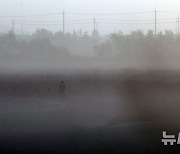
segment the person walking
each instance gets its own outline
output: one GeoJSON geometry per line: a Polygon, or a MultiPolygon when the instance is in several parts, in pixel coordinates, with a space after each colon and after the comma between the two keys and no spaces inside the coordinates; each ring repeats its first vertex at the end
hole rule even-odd
{"type": "Polygon", "coordinates": [[[59,87],[59,91],[61,96],[65,96],[66,92],[66,86],[64,81],[61,81],[59,87]]]}

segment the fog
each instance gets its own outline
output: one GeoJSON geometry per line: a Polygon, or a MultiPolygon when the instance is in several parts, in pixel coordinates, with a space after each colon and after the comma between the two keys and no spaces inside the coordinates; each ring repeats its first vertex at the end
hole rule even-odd
{"type": "Polygon", "coordinates": [[[178,1],[147,0],[146,2],[141,0],[112,1],[79,1],[45,0],[33,1],[16,0],[12,2],[8,0],[0,3],[0,100],[0,152],[29,153],[116,153],[148,152],[157,151],[164,152],[160,143],[162,136],[162,131],[167,130],[171,133],[178,134],[179,120],[180,60],[180,41],[178,1]]]}
{"type": "Polygon", "coordinates": [[[119,72],[124,69],[154,70],[179,70],[179,36],[168,30],[154,34],[153,30],[150,30],[145,33],[140,30],[130,32],[132,33],[125,34],[121,31],[104,36],[101,36],[96,29],[91,35],[90,33],[81,31],[73,31],[73,33],[69,33],[63,34],[61,31],[53,33],[54,32],[44,29],[38,29],[36,32],[30,35],[18,35],[11,31],[0,34],[0,47],[1,51],[0,55],[1,73],[13,73],[17,74],[40,73],[51,73],[55,74],[62,73],[73,73],[78,74],[79,72],[98,71],[101,73],[115,72],[119,72]]]}

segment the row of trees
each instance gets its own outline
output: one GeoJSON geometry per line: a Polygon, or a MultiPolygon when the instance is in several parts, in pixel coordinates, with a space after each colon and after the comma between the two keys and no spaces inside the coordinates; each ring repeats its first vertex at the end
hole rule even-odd
{"type": "Polygon", "coordinates": [[[135,31],[129,34],[126,34],[126,35],[121,32],[120,32],[116,34],[112,34],[110,37],[110,39],[112,46],[114,46],[117,51],[117,54],[122,54],[131,53],[135,55],[140,54],[150,54],[148,55],[157,54],[166,54],[179,53],[180,47],[180,38],[171,31],[160,32],[155,36],[152,30],[149,30],[146,34],[139,30],[140,31],[135,31]]]}
{"type": "Polygon", "coordinates": [[[111,34],[107,36],[100,37],[96,31],[96,37],[94,40],[94,35],[89,35],[88,32],[73,32],[72,34],[68,33],[64,35],[62,32],[57,32],[53,34],[52,32],[44,29],[40,29],[42,30],[37,30],[34,34],[30,35],[16,35],[11,31],[7,33],[0,35],[0,57],[26,57],[30,58],[56,57],[60,58],[68,57],[87,56],[106,57],[137,57],[143,55],[154,56],[168,54],[179,54],[180,46],[180,37],[178,37],[170,31],[161,32],[155,36],[153,31],[149,30],[146,34],[139,30],[133,32],[129,34],[124,34],[121,32],[111,34]]]}

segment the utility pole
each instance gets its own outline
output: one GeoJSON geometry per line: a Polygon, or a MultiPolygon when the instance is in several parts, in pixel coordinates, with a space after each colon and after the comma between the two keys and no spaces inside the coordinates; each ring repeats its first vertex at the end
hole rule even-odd
{"type": "Polygon", "coordinates": [[[157,12],[155,7],[155,37],[157,33],[157,12]]]}
{"type": "Polygon", "coordinates": [[[177,24],[178,26],[178,21],[175,21],[175,34],[178,35],[178,29],[177,26],[178,28],[177,24]]]}
{"type": "Polygon", "coordinates": [[[95,41],[96,36],[95,32],[96,34],[96,21],[95,17],[93,21],[94,27],[93,36],[95,41]]]}
{"type": "Polygon", "coordinates": [[[180,27],[179,28],[180,24],[179,21],[180,23],[179,15],[178,13],[178,38],[180,33],[179,29],[180,27]]]}
{"type": "Polygon", "coordinates": [[[25,34],[24,33],[24,25],[25,24],[21,23],[21,35],[25,34]]]}
{"type": "Polygon", "coordinates": [[[63,10],[63,41],[65,37],[65,12],[63,10]]]}
{"type": "Polygon", "coordinates": [[[98,22],[96,22],[96,31],[98,31],[98,22]]]}
{"type": "Polygon", "coordinates": [[[15,24],[13,18],[12,20],[12,32],[14,35],[14,28],[15,24]]]}
{"type": "Polygon", "coordinates": [[[116,25],[114,30],[116,31],[114,31],[116,35],[117,32],[116,27],[116,25]]]}

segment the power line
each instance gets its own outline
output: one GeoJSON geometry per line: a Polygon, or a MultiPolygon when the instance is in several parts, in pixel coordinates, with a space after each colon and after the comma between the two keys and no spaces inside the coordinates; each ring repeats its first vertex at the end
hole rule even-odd
{"type": "MultiPolygon", "coordinates": [[[[151,13],[154,11],[147,11],[145,12],[136,12],[122,13],[69,13],[71,12],[67,13],[65,14],[70,14],[85,15],[115,15],[130,14],[140,14],[151,13]]],[[[40,14],[26,15],[10,15],[0,16],[0,17],[7,18],[5,17],[9,18],[11,18],[14,17],[12,18],[19,17],[35,17],[42,16],[46,16],[59,15],[64,13],[55,12],[57,13],[52,13],[40,14]]]]}
{"type": "MultiPolygon", "coordinates": [[[[35,21],[21,20],[16,20],[16,23],[23,23],[21,22],[26,23],[31,23],[44,24],[53,23],[51,24],[55,23],[55,24],[59,23],[63,23],[63,21],[35,21]]],[[[70,23],[79,22],[90,21],[93,19],[85,19],[83,20],[67,20],[66,23],[70,23]]]]}
{"type": "MultiPolygon", "coordinates": [[[[126,15],[130,14],[128,15],[139,14],[146,14],[155,12],[153,11],[145,11],[143,12],[128,12],[112,13],[82,13],[78,12],[80,13],[76,12],[66,12],[66,14],[83,15],[94,15],[92,16],[99,15],[105,15],[109,16],[110,14],[110,16],[115,15],[126,15]]],[[[57,15],[64,14],[60,12],[56,12],[54,13],[49,13],[39,14],[23,15],[8,15],[0,16],[2,18],[8,18],[23,17],[33,17],[44,16],[48,16],[57,15]]],[[[177,11],[155,11],[158,13],[180,13],[179,11],[175,12],[177,11]]]]}
{"type": "MultiPolygon", "coordinates": [[[[41,25],[42,26],[55,26],[62,25],[63,29],[62,29],[64,36],[65,34],[65,26],[77,25],[84,24],[91,24],[93,23],[94,28],[94,32],[97,28],[97,24],[131,24],[129,25],[137,24],[139,25],[154,24],[154,29],[155,35],[157,32],[157,25],[160,24],[164,24],[175,23],[173,22],[177,21],[177,32],[179,36],[179,25],[180,27],[179,15],[177,20],[177,18],[157,18],[157,14],[161,12],[164,13],[178,13],[180,12],[162,11],[157,11],[155,8],[155,11],[137,12],[116,13],[75,13],[67,12],[69,13],[63,11],[62,13],[52,13],[28,15],[4,16],[0,16],[0,17],[15,18],[15,20],[14,20],[12,20],[12,29],[14,32],[14,28],[15,24],[21,24],[21,27],[25,26],[24,25],[35,26],[41,25]],[[102,19],[102,17],[100,18],[101,14],[103,16],[111,16],[130,15],[142,14],[146,14],[148,13],[154,13],[154,17],[151,19],[111,19],[102,19]],[[54,15],[62,15],[62,20],[41,21],[37,19],[36,21],[32,20],[16,20],[18,17],[35,17],[48,16],[52,16],[54,15]],[[95,17],[94,18],[93,22],[92,19],[86,19],[66,20],[65,22],[65,16],[66,14],[77,15],[92,15],[95,17]],[[100,19],[95,18],[97,16],[99,16],[100,19]],[[166,22],[161,22],[161,21],[165,21],[166,22]]],[[[5,25],[5,23],[1,23],[0,25],[5,25]]]]}
{"type": "Polygon", "coordinates": [[[180,13],[179,11],[175,12],[177,11],[156,11],[159,13],[177,13],[175,14],[180,13]]]}
{"type": "Polygon", "coordinates": [[[72,25],[79,25],[88,24],[92,24],[92,22],[84,22],[82,23],[74,23],[66,24],[67,26],[72,25]]]}
{"type": "MultiPolygon", "coordinates": [[[[59,25],[63,26],[63,22],[62,24],[52,24],[54,23],[45,24],[41,23],[43,24],[39,23],[41,24],[33,23],[22,23],[25,25],[34,26],[39,25],[50,26],[48,25],[55,26],[59,26],[59,25]]],[[[66,26],[71,25],[85,24],[92,24],[92,22],[85,22],[81,23],[74,23],[66,24],[66,26]]],[[[15,23],[18,24],[22,24],[20,23],[15,23]]],[[[4,24],[3,23],[3,25],[4,25],[4,24]]]]}
{"type": "MultiPolygon", "coordinates": [[[[99,23],[110,24],[143,24],[141,25],[150,24],[154,24],[153,22],[146,22],[142,23],[141,21],[141,23],[137,22],[117,22],[105,21],[97,20],[96,19],[95,24],[99,23]]],[[[23,22],[24,25],[52,25],[57,26],[55,25],[59,26],[57,25],[63,25],[63,23],[57,24],[59,23],[29,23],[23,22]]],[[[65,25],[71,25],[86,24],[92,24],[92,22],[78,22],[76,23],[68,23],[65,25]]],[[[174,23],[174,21],[171,21],[167,22],[157,22],[156,24],[163,24],[174,23]]],[[[19,22],[13,22],[16,24],[22,24],[19,22]]],[[[3,24],[1,25],[6,25],[11,23],[6,23],[8,24],[3,24]]]]}
{"type": "MultiPolygon", "coordinates": [[[[99,19],[97,20],[106,21],[137,21],[141,22],[148,21],[155,21],[153,20],[120,20],[106,19],[99,19]]],[[[176,18],[168,18],[164,19],[157,19],[157,21],[159,20],[163,21],[161,20],[176,20],[176,18]]]]}
{"type": "Polygon", "coordinates": [[[12,23],[0,23],[0,25],[12,25],[12,23]]]}
{"type": "Polygon", "coordinates": [[[50,13],[48,14],[44,14],[30,15],[18,15],[14,16],[14,15],[0,16],[0,18],[9,18],[22,17],[33,17],[46,16],[59,15],[63,13],[50,13]]]}
{"type": "Polygon", "coordinates": [[[33,23],[42,24],[55,23],[64,23],[61,21],[30,21],[20,20],[16,20],[16,23],[22,23],[20,22],[29,23],[33,23]]]}
{"type": "MultiPolygon", "coordinates": [[[[153,21],[152,23],[132,23],[118,22],[113,22],[115,23],[111,22],[98,22],[96,23],[105,24],[128,24],[132,25],[133,24],[146,25],[146,24],[149,25],[147,24],[154,25],[153,21]]],[[[159,22],[157,23],[155,24],[164,24],[175,23],[173,22],[159,22]]]]}
{"type": "MultiPolygon", "coordinates": [[[[15,23],[18,24],[25,23],[23,24],[30,25],[63,25],[63,21],[30,21],[20,20],[16,20],[15,23]]],[[[99,19],[96,21],[101,22],[113,22],[111,23],[116,22],[122,22],[120,23],[126,22],[130,22],[130,24],[134,24],[131,22],[138,22],[135,24],[150,24],[147,22],[146,21],[152,22],[150,21],[154,21],[152,20],[119,20],[103,19],[99,19]],[[142,23],[142,22],[146,22],[147,23],[142,23]]],[[[66,25],[71,25],[80,24],[89,23],[93,20],[86,19],[88,20],[72,20],[66,21],[66,25]]],[[[176,19],[177,21],[177,18],[172,18],[170,19],[159,19],[159,21],[169,21],[168,23],[173,20],[176,19]]],[[[165,23],[167,22],[162,22],[165,23]]],[[[158,22],[158,19],[157,20],[158,22]]]]}
{"type": "Polygon", "coordinates": [[[24,25],[30,25],[34,26],[39,25],[48,25],[46,26],[51,25],[57,26],[60,25],[64,25],[62,24],[52,24],[54,23],[45,24],[41,23],[43,24],[30,23],[24,23],[24,25]]]}
{"type": "Polygon", "coordinates": [[[129,15],[136,14],[142,14],[151,13],[154,11],[148,11],[144,12],[136,12],[122,13],[70,13],[70,12],[66,14],[82,15],[94,15],[92,16],[101,15],[111,15],[109,16],[114,15],[119,15],[128,14],[126,15],[131,14],[129,15]]]}

